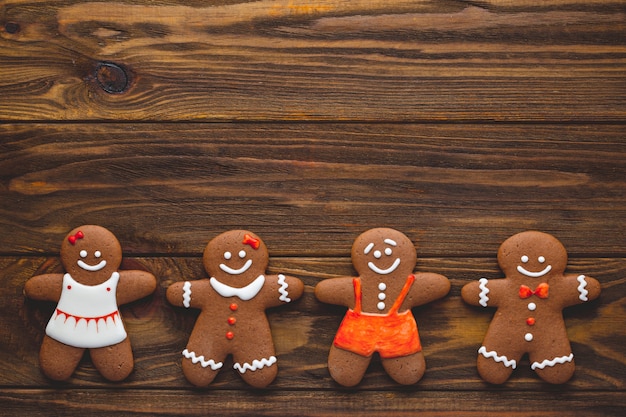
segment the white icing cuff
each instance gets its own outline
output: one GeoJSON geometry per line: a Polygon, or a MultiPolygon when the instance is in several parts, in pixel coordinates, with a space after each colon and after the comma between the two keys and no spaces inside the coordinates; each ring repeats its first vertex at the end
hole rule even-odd
{"type": "Polygon", "coordinates": [[[588,301],[588,290],[585,289],[587,285],[587,283],[584,275],[580,275],[577,277],[577,281],[581,284],[576,288],[579,292],[579,299],[584,302],[588,301]]]}
{"type": "Polygon", "coordinates": [[[512,367],[512,369],[516,369],[516,361],[514,360],[510,360],[505,356],[504,355],[500,356],[494,351],[487,351],[485,346],[481,346],[481,347],[478,351],[478,353],[483,355],[486,358],[493,358],[495,362],[501,362],[503,363],[505,367],[512,367]]]}
{"type": "Polygon", "coordinates": [[[268,367],[273,365],[277,360],[275,356],[271,356],[268,358],[264,358],[260,360],[252,360],[252,364],[248,363],[242,363],[244,364],[236,363],[234,364],[233,368],[237,370],[243,374],[248,370],[255,371],[264,367],[268,367]]]}
{"type": "Polygon", "coordinates": [[[287,292],[288,285],[286,281],[285,282],[286,277],[284,275],[280,274],[278,276],[278,283],[280,286],[278,290],[281,295],[279,296],[279,300],[287,303],[291,302],[291,300],[288,296],[288,290],[287,292]]]}
{"type": "Polygon", "coordinates": [[[487,302],[488,304],[489,299],[487,295],[489,293],[489,289],[486,286],[488,282],[489,281],[485,278],[481,278],[479,281],[479,289],[480,287],[481,291],[479,294],[479,304],[484,307],[487,307],[487,302]]]}
{"type": "Polygon", "coordinates": [[[544,360],[541,362],[535,362],[531,365],[531,369],[534,370],[539,369],[543,369],[547,366],[553,367],[557,364],[563,364],[567,362],[571,362],[573,359],[573,353],[570,353],[572,354],[566,356],[556,357],[550,360],[544,360]]]}
{"type": "Polygon", "coordinates": [[[223,362],[216,362],[212,359],[206,361],[203,355],[196,356],[195,352],[191,352],[185,349],[182,353],[187,359],[191,359],[193,364],[199,363],[204,368],[209,366],[213,370],[218,370],[223,366],[223,362]]]}
{"type": "Polygon", "coordinates": [[[191,295],[191,282],[187,281],[186,281],[183,286],[183,303],[184,307],[188,308],[190,307],[191,295]]]}

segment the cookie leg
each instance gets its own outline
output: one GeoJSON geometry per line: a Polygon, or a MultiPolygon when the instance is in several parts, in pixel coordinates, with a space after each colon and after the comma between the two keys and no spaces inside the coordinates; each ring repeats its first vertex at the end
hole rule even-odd
{"type": "Polygon", "coordinates": [[[201,387],[209,385],[215,378],[220,370],[223,366],[223,361],[226,356],[224,352],[215,352],[209,349],[203,348],[192,349],[191,343],[182,353],[183,357],[182,366],[183,373],[188,381],[194,385],[201,387]]]}
{"type": "Polygon", "coordinates": [[[78,348],[66,345],[53,339],[48,336],[44,336],[40,352],[40,366],[43,373],[51,379],[59,381],[67,380],[73,373],[82,357],[84,352],[84,348],[78,348]]]}
{"type": "Polygon", "coordinates": [[[331,347],[328,359],[328,366],[331,377],[338,383],[344,386],[349,387],[357,385],[362,379],[371,361],[371,357],[366,357],[344,350],[333,345],[331,347]]]}
{"type": "Polygon", "coordinates": [[[411,355],[393,358],[382,359],[382,365],[390,377],[400,384],[409,385],[416,383],[421,379],[425,371],[425,361],[423,353],[421,351],[411,355]]]}
{"type": "Polygon", "coordinates": [[[516,367],[522,354],[516,354],[509,351],[502,347],[494,349],[492,344],[482,345],[478,352],[477,369],[479,374],[485,381],[494,384],[502,384],[508,379],[513,371],[516,367]]]}
{"type": "Polygon", "coordinates": [[[573,376],[575,368],[573,353],[563,354],[560,352],[546,358],[545,352],[540,357],[536,354],[530,354],[529,358],[531,362],[531,367],[537,374],[540,378],[549,383],[556,384],[561,384],[566,382],[573,376]]]}
{"type": "Polygon", "coordinates": [[[114,345],[98,348],[90,349],[90,355],[94,365],[105,379],[112,381],[120,381],[126,378],[132,371],[134,367],[134,361],[129,337],[121,342],[114,345]]]}
{"type": "Polygon", "coordinates": [[[276,363],[277,359],[275,355],[272,342],[268,340],[267,344],[255,345],[256,348],[251,350],[251,352],[233,353],[234,367],[240,374],[243,380],[253,387],[262,388],[267,386],[274,380],[277,375],[278,369],[276,363]]]}

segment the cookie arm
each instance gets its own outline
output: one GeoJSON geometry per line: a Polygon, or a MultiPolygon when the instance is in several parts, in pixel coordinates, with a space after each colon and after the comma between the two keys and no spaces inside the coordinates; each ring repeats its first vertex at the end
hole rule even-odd
{"type": "Polygon", "coordinates": [[[499,279],[489,280],[485,278],[481,278],[480,280],[471,282],[464,286],[461,291],[461,297],[467,304],[484,307],[497,307],[499,304],[499,295],[503,292],[501,289],[505,284],[506,279],[499,279]]]}
{"type": "Polygon", "coordinates": [[[49,301],[59,301],[61,294],[63,283],[63,274],[44,274],[42,275],[38,275],[31,278],[25,283],[24,290],[24,295],[29,298],[36,300],[49,301]]]}
{"type": "Polygon", "coordinates": [[[315,288],[315,296],[319,301],[330,304],[346,306],[350,308],[354,308],[355,299],[353,282],[353,278],[349,277],[341,277],[339,278],[333,278],[324,280],[318,283],[315,288]]]}
{"type": "Polygon", "coordinates": [[[263,292],[268,301],[267,307],[277,306],[294,301],[301,297],[304,289],[304,285],[300,279],[294,277],[286,276],[282,274],[266,276],[266,283],[263,292]]]}
{"type": "Polygon", "coordinates": [[[157,283],[155,276],[147,271],[133,270],[127,270],[123,271],[119,271],[120,277],[116,294],[118,306],[138,300],[151,294],[155,291],[157,283]]]}
{"type": "Polygon", "coordinates": [[[208,279],[200,279],[202,280],[176,282],[169,286],[166,292],[166,298],[174,306],[190,308],[202,308],[202,301],[208,296],[207,292],[210,286],[208,279]]]}
{"type": "Polygon", "coordinates": [[[410,307],[415,307],[442,298],[447,295],[450,289],[450,282],[445,276],[434,273],[414,273],[415,280],[408,294],[406,300],[410,303],[410,307]]]}
{"type": "MultiPolygon", "coordinates": [[[[563,293],[563,300],[564,307],[580,304],[593,300],[599,297],[601,290],[601,285],[597,279],[580,274],[582,275],[567,275],[558,285],[558,289],[559,293],[563,293]]],[[[557,291],[557,288],[551,289],[549,291],[557,291]]]]}

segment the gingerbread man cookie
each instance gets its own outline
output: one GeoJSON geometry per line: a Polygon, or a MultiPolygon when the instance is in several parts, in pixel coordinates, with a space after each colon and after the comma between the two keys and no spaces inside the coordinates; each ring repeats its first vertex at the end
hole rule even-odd
{"type": "Polygon", "coordinates": [[[593,300],[600,295],[600,284],[596,279],[583,275],[566,275],[567,255],[565,248],[554,236],[536,231],[526,231],[510,237],[500,247],[496,258],[507,278],[488,280],[484,278],[463,286],[462,299],[472,305],[498,308],[480,348],[477,364],[478,372],[485,381],[496,384],[505,383],[524,354],[528,353],[532,369],[545,381],[556,384],[564,383],[570,379],[574,372],[574,361],[562,314],[563,308],[593,300]]]}
{"type": "Polygon", "coordinates": [[[93,225],[85,225],[72,230],[62,243],[60,255],[66,274],[46,274],[34,276],[25,283],[24,294],[31,299],[59,302],[47,326],[40,352],[40,366],[45,375],[54,380],[66,380],[71,376],[83,355],[85,349],[89,349],[92,363],[107,380],[116,381],[126,378],[133,369],[133,357],[130,343],[119,311],[118,306],[140,299],[154,292],[156,288],[156,278],[148,272],[136,270],[118,271],[122,260],[121,246],[115,236],[105,228],[93,225]]]}
{"type": "Polygon", "coordinates": [[[352,261],[359,277],[341,277],[322,281],[315,287],[315,295],[322,302],[346,306],[349,308],[341,324],[331,347],[328,360],[329,372],[334,380],[343,386],[354,386],[362,380],[374,352],[380,355],[383,367],[393,380],[402,384],[413,384],[420,380],[425,370],[425,362],[417,327],[411,308],[442,298],[449,292],[450,284],[447,278],[439,274],[413,272],[417,259],[416,250],[409,238],[397,230],[386,228],[377,228],[366,231],[355,240],[352,249],[352,261]]]}
{"type": "Polygon", "coordinates": [[[269,275],[265,273],[269,259],[267,247],[259,237],[251,232],[242,230],[224,232],[209,242],[203,254],[203,265],[211,278],[207,279],[174,283],[167,289],[167,300],[174,305],[201,310],[186,347],[182,353],[183,357],[182,370],[188,381],[197,386],[205,386],[211,383],[221,368],[227,355],[232,354],[235,368],[245,381],[254,387],[264,387],[271,383],[277,374],[276,357],[269,324],[265,312],[267,308],[283,305],[297,299],[303,294],[304,285],[299,279],[282,275],[269,275]]]}

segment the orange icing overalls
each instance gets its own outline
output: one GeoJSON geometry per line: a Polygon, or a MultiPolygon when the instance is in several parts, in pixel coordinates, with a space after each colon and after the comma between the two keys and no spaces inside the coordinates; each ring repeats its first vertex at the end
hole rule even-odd
{"type": "Polygon", "coordinates": [[[391,358],[410,355],[422,351],[416,322],[410,308],[402,313],[398,312],[415,279],[414,275],[409,275],[405,284],[390,310],[387,314],[363,313],[361,305],[362,296],[360,278],[353,278],[355,297],[355,309],[349,309],[341,324],[334,340],[334,346],[367,357],[371,356],[374,352],[378,352],[381,358],[391,358]]]}

